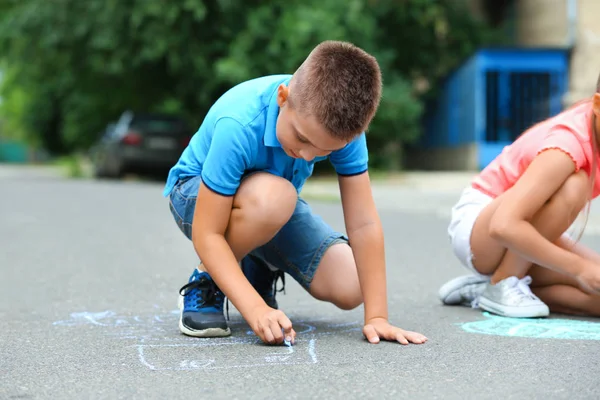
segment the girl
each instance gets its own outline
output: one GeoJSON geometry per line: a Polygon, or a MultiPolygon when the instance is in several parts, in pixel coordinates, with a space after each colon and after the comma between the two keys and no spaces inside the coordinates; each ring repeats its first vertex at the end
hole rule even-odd
{"type": "Polygon", "coordinates": [[[439,296],[444,304],[461,304],[470,303],[492,313],[510,317],[542,317],[554,312],[584,315],[600,316],[600,255],[578,243],[579,236],[573,240],[566,232],[589,201],[600,194],[600,181],[598,173],[598,147],[600,127],[600,77],[596,92],[591,99],[585,100],[527,130],[482,171],[464,191],[453,209],[448,231],[454,253],[462,263],[475,274],[452,279],[440,289],[439,296]]]}

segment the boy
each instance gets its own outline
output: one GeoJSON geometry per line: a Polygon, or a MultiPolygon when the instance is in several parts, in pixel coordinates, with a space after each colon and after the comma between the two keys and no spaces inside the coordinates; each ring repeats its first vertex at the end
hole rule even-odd
{"type": "Polygon", "coordinates": [[[425,342],[426,338],[421,334],[400,329],[389,324],[386,295],[386,275],[382,229],[372,196],[367,169],[368,156],[364,132],[378,109],[382,88],[381,74],[376,59],[350,43],[326,41],[316,47],[293,76],[281,75],[263,77],[242,83],[229,90],[209,110],[199,130],[169,174],[164,194],[170,197],[170,209],[179,227],[191,241],[202,262],[180,291],[180,329],[184,334],[197,337],[227,336],[231,333],[223,314],[224,296],[230,300],[262,341],[269,344],[294,343],[295,335],[291,321],[277,306],[274,289],[277,278],[287,272],[315,298],[332,303],[342,309],[352,309],[365,302],[365,322],[363,333],[370,343],[378,343],[380,339],[395,340],[403,344],[425,342]],[[348,237],[332,229],[299,197],[303,184],[313,171],[314,163],[329,158],[338,175],[348,237]]]}

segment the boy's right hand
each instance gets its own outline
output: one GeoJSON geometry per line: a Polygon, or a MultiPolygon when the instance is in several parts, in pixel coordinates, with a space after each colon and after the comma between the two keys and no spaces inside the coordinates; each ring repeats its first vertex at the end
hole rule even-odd
{"type": "Polygon", "coordinates": [[[577,281],[583,290],[591,294],[598,295],[600,294],[600,265],[592,262],[586,262],[582,271],[576,277],[577,281]]]}
{"type": "Polygon", "coordinates": [[[251,327],[256,335],[260,337],[262,341],[268,344],[283,344],[284,338],[292,344],[294,343],[296,334],[292,327],[292,323],[289,319],[281,310],[276,310],[266,305],[255,310],[251,318],[251,327]]]}

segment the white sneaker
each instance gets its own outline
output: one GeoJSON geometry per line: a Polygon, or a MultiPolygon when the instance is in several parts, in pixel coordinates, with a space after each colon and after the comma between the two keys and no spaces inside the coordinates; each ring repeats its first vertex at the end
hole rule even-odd
{"type": "Polygon", "coordinates": [[[512,276],[501,281],[494,285],[488,284],[479,299],[478,304],[480,308],[495,314],[507,317],[522,318],[544,317],[549,315],[549,307],[533,294],[529,286],[532,280],[529,275],[519,280],[516,276],[512,276]]]}
{"type": "Polygon", "coordinates": [[[479,297],[485,289],[486,285],[489,281],[489,277],[481,275],[465,275],[453,279],[444,284],[439,290],[438,295],[443,304],[450,305],[455,305],[476,306],[479,297]]]}

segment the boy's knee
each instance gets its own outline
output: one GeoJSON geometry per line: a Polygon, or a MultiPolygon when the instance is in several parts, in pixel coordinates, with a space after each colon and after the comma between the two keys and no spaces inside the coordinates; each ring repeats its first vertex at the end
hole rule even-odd
{"type": "Polygon", "coordinates": [[[311,293],[316,299],[328,302],[343,310],[352,310],[359,306],[363,303],[363,296],[358,283],[355,287],[342,288],[330,285],[326,287],[322,286],[319,289],[311,288],[311,293]]]}
{"type": "Polygon", "coordinates": [[[289,181],[271,174],[265,173],[258,173],[249,177],[242,185],[239,192],[239,208],[243,211],[244,217],[261,226],[271,227],[278,230],[290,219],[295,209],[298,196],[295,188],[289,181]]]}
{"type": "Polygon", "coordinates": [[[565,207],[578,212],[584,207],[589,198],[589,193],[591,186],[588,175],[583,171],[579,171],[579,172],[570,176],[552,198],[552,201],[559,203],[561,207],[565,207]]]}
{"type": "Polygon", "coordinates": [[[337,307],[344,310],[351,310],[357,307],[363,303],[363,297],[352,250],[348,244],[336,243],[328,248],[325,252],[319,266],[311,283],[310,291],[311,295],[317,299],[331,303],[337,307]]]}
{"type": "Polygon", "coordinates": [[[333,302],[334,305],[343,310],[352,310],[360,306],[363,302],[362,294],[361,295],[360,291],[353,293],[348,293],[338,297],[333,302]]]}

